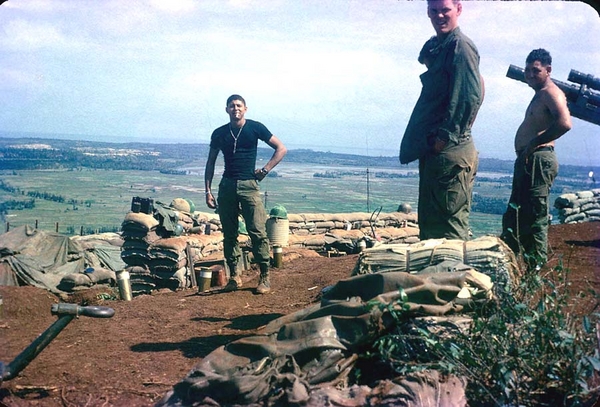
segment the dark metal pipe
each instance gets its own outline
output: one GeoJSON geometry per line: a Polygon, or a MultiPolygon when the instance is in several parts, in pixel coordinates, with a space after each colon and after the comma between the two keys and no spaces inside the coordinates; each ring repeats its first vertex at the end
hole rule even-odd
{"type": "Polygon", "coordinates": [[[57,335],[71,322],[75,315],[66,315],[61,317],[56,321],[43,333],[39,336],[24,350],[11,362],[2,369],[2,381],[10,380],[17,376],[57,335]]]}
{"type": "MultiPolygon", "coordinates": [[[[600,92],[585,88],[587,85],[577,85],[564,82],[554,79],[551,80],[565,93],[567,99],[568,107],[572,116],[600,126],[600,92]]],[[[506,76],[512,79],[526,83],[524,73],[524,69],[514,65],[510,65],[506,76]]]]}
{"type": "Polygon", "coordinates": [[[571,69],[568,78],[569,81],[585,85],[592,89],[600,90],[600,78],[594,76],[590,74],[587,74],[571,69]]]}
{"type": "Polygon", "coordinates": [[[0,361],[0,382],[13,379],[62,331],[74,318],[80,315],[97,318],[110,318],[115,314],[112,308],[96,306],[79,306],[75,304],[60,303],[51,305],[51,314],[60,317],[50,327],[39,336],[11,362],[7,365],[0,361]]]}
{"type": "MultiPolygon", "coordinates": [[[[585,97],[587,96],[588,102],[600,107],[600,94],[589,90],[586,92],[581,92],[581,85],[571,84],[554,79],[551,80],[566,94],[568,100],[574,102],[582,95],[585,97]]],[[[514,65],[510,65],[506,76],[512,79],[527,83],[524,74],[524,69],[514,65]]]]}

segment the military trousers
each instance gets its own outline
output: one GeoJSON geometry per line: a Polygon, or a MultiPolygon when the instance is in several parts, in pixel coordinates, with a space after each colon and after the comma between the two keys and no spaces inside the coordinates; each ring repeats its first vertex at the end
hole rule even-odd
{"type": "Polygon", "coordinates": [[[241,256],[241,252],[238,240],[239,234],[239,215],[243,217],[247,232],[251,240],[254,258],[256,263],[269,266],[270,258],[270,250],[268,237],[266,231],[266,214],[263,202],[260,195],[260,189],[257,180],[239,180],[223,178],[219,184],[218,203],[218,211],[224,238],[223,247],[225,260],[230,267],[237,265],[241,256]]]}
{"type": "Polygon", "coordinates": [[[450,141],[446,147],[438,154],[428,153],[423,157],[419,159],[419,185],[418,220],[421,240],[440,238],[468,240],[470,232],[469,225],[469,218],[474,180],[478,167],[478,153],[471,138],[466,138],[457,143],[450,141]]]}
{"type": "Polygon", "coordinates": [[[519,156],[515,162],[511,195],[507,209],[503,217],[502,223],[503,229],[502,238],[515,253],[525,252],[529,265],[543,263],[547,260],[547,245],[549,221],[549,197],[550,189],[558,172],[558,163],[553,147],[542,147],[528,157],[519,156]]]}

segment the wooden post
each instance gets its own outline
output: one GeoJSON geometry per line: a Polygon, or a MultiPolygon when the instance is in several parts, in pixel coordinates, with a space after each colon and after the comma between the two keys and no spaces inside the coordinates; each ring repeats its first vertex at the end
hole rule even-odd
{"type": "Polygon", "coordinates": [[[8,222],[6,222],[6,232],[9,232],[10,228],[10,223],[8,222]]]}
{"type": "Polygon", "coordinates": [[[59,229],[59,222],[56,222],[55,225],[55,232],[58,233],[59,229]]]}
{"type": "Polygon", "coordinates": [[[83,236],[84,232],[83,224],[80,229],[80,236],[83,236]]]}
{"type": "Polygon", "coordinates": [[[38,229],[38,221],[36,218],[35,223],[35,229],[38,229]]]}
{"type": "Polygon", "coordinates": [[[186,247],[186,253],[188,268],[188,270],[190,274],[190,278],[191,288],[193,288],[197,287],[197,281],[195,273],[195,267],[193,259],[191,247],[189,243],[188,243],[186,247]]]}

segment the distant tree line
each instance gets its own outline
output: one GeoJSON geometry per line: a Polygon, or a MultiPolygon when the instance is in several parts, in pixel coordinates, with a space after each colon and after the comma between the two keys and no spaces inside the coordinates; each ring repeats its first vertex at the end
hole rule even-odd
{"type": "Polygon", "coordinates": [[[375,175],[376,178],[414,178],[419,176],[418,172],[407,172],[406,174],[396,173],[380,172],[376,172],[375,175]]]}
{"type": "Polygon", "coordinates": [[[11,200],[0,202],[0,213],[4,213],[6,214],[8,210],[20,210],[31,209],[35,208],[35,199],[25,200],[21,201],[15,200],[11,200]]]}
{"type": "Polygon", "coordinates": [[[339,172],[335,171],[326,171],[324,172],[318,172],[313,174],[313,177],[316,178],[327,178],[332,179],[341,178],[342,176],[339,172]]]}
{"type": "Polygon", "coordinates": [[[508,204],[508,200],[498,198],[490,197],[483,196],[479,194],[473,194],[471,209],[474,212],[501,215],[505,213],[508,204]]]}
{"type": "MultiPolygon", "coordinates": [[[[203,165],[209,152],[209,144],[178,143],[170,144],[148,143],[117,143],[76,140],[65,140],[29,137],[16,138],[0,137],[0,168],[12,170],[69,169],[85,168],[115,170],[137,170],[160,171],[179,174],[179,169],[190,164],[203,165]],[[51,148],[23,148],[28,144],[44,144],[51,148]]],[[[294,149],[288,151],[284,161],[291,163],[316,164],[332,166],[349,166],[367,168],[384,167],[388,168],[413,169],[418,173],[418,163],[414,162],[407,165],[400,165],[397,156],[369,156],[316,151],[308,149],[294,149]]],[[[512,175],[514,162],[510,160],[480,158],[478,172],[506,173],[512,175]]],[[[559,177],[586,179],[589,171],[600,173],[600,167],[561,165],[559,177]]],[[[257,159],[268,161],[272,155],[272,149],[260,147],[257,153],[257,159]]]]}
{"type": "Polygon", "coordinates": [[[188,171],[187,170],[183,170],[165,169],[161,169],[159,172],[163,174],[176,175],[187,175],[188,173],[188,171]]]}
{"type": "Polygon", "coordinates": [[[74,226],[71,225],[66,227],[66,234],[69,235],[77,235],[75,234],[88,235],[106,233],[117,233],[121,231],[121,226],[103,226],[98,228],[88,227],[83,227],[83,226],[78,229],[74,226]]]}
{"type": "Polygon", "coordinates": [[[19,188],[14,187],[0,179],[0,189],[11,193],[25,195],[34,198],[28,201],[8,201],[4,203],[13,202],[14,207],[10,208],[6,205],[6,209],[32,209],[35,205],[35,199],[39,199],[60,203],[70,203],[74,208],[79,204],[89,207],[95,202],[92,200],[85,200],[69,199],[61,195],[53,194],[47,192],[33,191],[23,191],[19,188]]]}
{"type": "Polygon", "coordinates": [[[52,194],[45,192],[32,191],[28,191],[26,194],[31,197],[45,200],[55,202],[62,203],[66,201],[65,197],[64,197],[60,195],[52,194]]]}
{"type": "Polygon", "coordinates": [[[12,186],[10,184],[6,183],[2,180],[0,180],[0,189],[14,194],[19,193],[20,189],[12,186]]]}

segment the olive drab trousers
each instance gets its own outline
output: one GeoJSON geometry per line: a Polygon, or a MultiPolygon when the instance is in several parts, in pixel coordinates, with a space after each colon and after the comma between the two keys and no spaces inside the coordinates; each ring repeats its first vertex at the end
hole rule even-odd
{"type": "Polygon", "coordinates": [[[428,153],[423,157],[419,159],[419,186],[418,219],[421,240],[442,238],[453,239],[469,240],[469,217],[475,176],[478,168],[478,155],[471,137],[460,139],[459,144],[449,141],[447,146],[438,154],[428,153]]]}
{"type": "Polygon", "coordinates": [[[552,147],[542,147],[534,152],[529,158],[519,156],[515,161],[511,196],[509,200],[509,204],[502,220],[503,231],[501,237],[515,253],[523,252],[528,255],[527,263],[532,266],[547,262],[547,247],[549,220],[549,208],[548,204],[550,189],[558,172],[558,162],[552,147]]]}
{"type": "Polygon", "coordinates": [[[218,205],[218,211],[224,238],[223,242],[224,256],[228,265],[237,265],[241,256],[241,252],[238,241],[239,231],[239,215],[241,214],[244,219],[247,231],[252,243],[252,251],[257,264],[269,265],[270,259],[270,251],[269,242],[266,230],[266,222],[267,218],[258,183],[256,180],[239,180],[223,178],[219,184],[218,205]]]}

